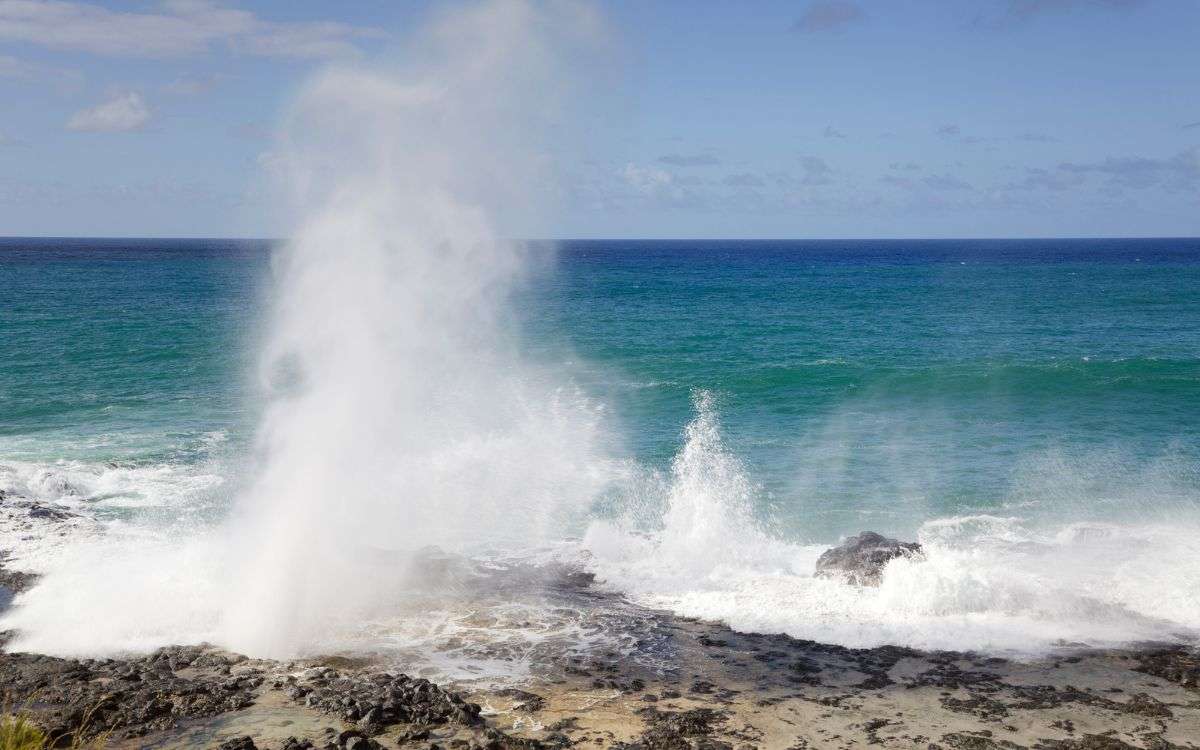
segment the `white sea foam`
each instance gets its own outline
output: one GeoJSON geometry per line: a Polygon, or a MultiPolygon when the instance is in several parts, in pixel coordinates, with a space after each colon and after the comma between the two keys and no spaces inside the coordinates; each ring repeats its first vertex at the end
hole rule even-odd
{"type": "Polygon", "coordinates": [[[593,567],[605,582],[645,604],[690,616],[722,621],[741,631],[772,632],[859,647],[894,644],[931,648],[975,649],[1033,654],[1067,643],[1102,646],[1144,640],[1194,638],[1200,625],[1200,559],[1188,552],[1197,529],[1184,518],[1177,524],[1076,524],[1046,528],[1014,518],[978,516],[930,520],[918,532],[925,554],[923,559],[897,559],[888,565],[878,588],[863,588],[813,576],[816,559],[827,545],[788,544],[761,528],[747,515],[753,485],[721,440],[712,399],[702,394],[697,400],[698,415],[686,432],[686,441],[674,463],[666,510],[659,527],[648,531],[610,522],[593,523],[583,543],[593,556],[593,567]]]}
{"type": "Polygon", "coordinates": [[[226,481],[219,468],[210,465],[101,463],[73,460],[51,462],[11,461],[0,465],[0,490],[20,497],[75,510],[86,507],[105,508],[173,507],[180,510],[193,509],[203,503],[202,498],[210,495],[226,481]]]}
{"type": "MultiPolygon", "coordinates": [[[[1111,645],[1146,640],[1194,638],[1200,615],[1200,562],[1189,552],[1196,529],[1184,511],[1173,526],[1155,521],[1044,523],[1013,516],[979,515],[932,519],[919,528],[925,559],[893,561],[878,588],[860,588],[812,576],[816,558],[828,545],[795,543],[778,537],[751,512],[762,500],[746,468],[723,442],[715,398],[702,392],[669,476],[624,464],[626,496],[639,500],[621,522],[594,521],[579,546],[566,541],[537,554],[531,541],[503,542],[508,533],[479,535],[502,552],[478,571],[502,570],[518,557],[533,570],[582,555],[605,585],[645,605],[727,623],[741,631],[776,632],[852,646],[891,644],[1034,654],[1065,644],[1111,645]]],[[[173,642],[228,641],[229,579],[245,574],[246,560],[235,545],[242,538],[166,515],[173,523],[79,522],[8,527],[4,546],[19,551],[19,565],[48,575],[2,623],[23,631],[17,647],[54,653],[87,654],[142,650],[173,642]],[[162,598],[146,605],[148,593],[162,598]]],[[[485,680],[520,676],[564,650],[620,647],[629,613],[593,612],[539,596],[536,575],[489,579],[476,573],[449,577],[397,550],[410,544],[378,544],[358,525],[346,538],[334,527],[329,538],[348,542],[320,553],[321,570],[356,576],[378,606],[343,602],[297,650],[364,650],[395,654],[407,664],[444,678],[485,680]]],[[[96,487],[121,481],[149,487],[177,473],[164,467],[133,468],[28,465],[0,471],[3,486],[88,514],[96,487]]],[[[207,480],[190,477],[174,487],[178,497],[207,480]]],[[[619,473],[612,466],[589,471],[608,478],[619,473]]],[[[472,445],[464,456],[488,455],[472,445]]],[[[546,542],[561,537],[547,530],[546,542]]]]}

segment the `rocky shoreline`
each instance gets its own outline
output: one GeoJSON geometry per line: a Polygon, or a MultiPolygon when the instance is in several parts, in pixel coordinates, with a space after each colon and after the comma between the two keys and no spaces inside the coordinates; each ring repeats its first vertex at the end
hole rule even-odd
{"type": "MultiPolygon", "coordinates": [[[[102,739],[107,748],[220,748],[224,750],[366,750],[399,746],[430,750],[616,748],[623,750],[726,750],[884,747],[941,750],[1168,750],[1200,747],[1200,655],[1194,647],[1158,644],[1114,650],[1062,648],[1050,656],[1028,662],[970,653],[920,651],[899,647],[853,649],[776,635],[740,634],[723,626],[641,608],[594,586],[588,574],[565,570],[546,586],[577,606],[592,608],[608,627],[619,627],[634,651],[567,648],[538,657],[537,668],[509,682],[433,681],[407,674],[386,654],[338,654],[296,661],[255,660],[206,645],[171,646],[147,654],[111,659],[68,659],[0,651],[0,691],[9,706],[25,707],[36,723],[64,745],[102,739]]],[[[864,534],[829,552],[817,574],[845,576],[868,585],[892,556],[922,554],[916,545],[864,534]]],[[[36,576],[4,568],[0,558],[0,609],[12,595],[36,584],[36,576]]],[[[60,518],[43,518],[37,507],[8,503],[12,522],[66,525],[60,518]]],[[[482,657],[514,658],[498,647],[482,657]]]]}
{"type": "Polygon", "coordinates": [[[441,686],[389,670],[369,660],[340,657],[289,662],[250,659],[207,646],[176,646],[135,658],[74,660],[19,653],[0,654],[0,679],[11,705],[28,705],[40,726],[65,742],[106,736],[109,748],[337,749],[367,750],[381,747],[526,749],[572,747],[664,749],[913,747],[976,750],[1035,748],[1039,750],[1098,750],[1195,748],[1200,746],[1200,655],[1181,646],[1073,653],[1031,663],[960,653],[926,653],[903,648],[850,649],[780,636],[737,634],[716,624],[662,617],[678,660],[661,671],[623,662],[617,654],[578,657],[557,674],[518,687],[441,686]]]}

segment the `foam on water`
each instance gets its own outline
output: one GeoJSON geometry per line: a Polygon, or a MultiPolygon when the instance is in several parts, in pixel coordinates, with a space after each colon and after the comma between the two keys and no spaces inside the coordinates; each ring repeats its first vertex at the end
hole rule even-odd
{"type": "Polygon", "coordinates": [[[226,482],[220,468],[211,465],[102,463],[71,460],[63,460],[51,463],[12,461],[0,465],[0,490],[21,497],[71,508],[118,509],[173,507],[182,512],[193,511],[226,482]]]}
{"type": "MultiPolygon", "coordinates": [[[[601,585],[642,605],[724,622],[741,631],[775,632],[858,647],[892,644],[1036,655],[1063,645],[1103,646],[1146,640],[1194,639],[1200,616],[1200,563],[1188,551],[1195,532],[1183,513],[1178,522],[1045,524],[1013,516],[979,515],[929,520],[918,531],[925,558],[893,560],[878,588],[860,588],[811,575],[824,545],[786,541],[752,513],[762,492],[723,441],[715,397],[702,391],[669,476],[657,479],[651,470],[629,471],[625,486],[630,512],[618,521],[594,520],[579,543],[548,534],[541,552],[534,542],[503,542],[503,535],[487,538],[498,554],[467,545],[471,557],[376,546],[357,530],[349,549],[330,548],[319,559],[324,568],[357,575],[374,597],[374,606],[348,605],[338,616],[315,619],[322,627],[295,651],[384,654],[407,668],[444,679],[490,681],[525,677],[567,655],[595,649],[636,651],[638,611],[613,600],[578,599],[544,588],[567,565],[585,564],[598,574],[601,585]]],[[[2,622],[22,632],[16,647],[49,653],[86,654],[140,651],[174,642],[227,642],[229,578],[245,574],[237,536],[183,513],[163,514],[158,524],[112,516],[95,522],[95,487],[149,488],[175,475],[176,487],[155,496],[169,508],[210,479],[162,466],[131,469],[69,464],[54,471],[43,465],[6,466],[3,487],[83,514],[69,524],[4,525],[20,566],[46,575],[2,622]],[[146,606],[148,593],[171,606],[146,606]]]]}
{"type": "Polygon", "coordinates": [[[689,616],[722,621],[741,631],[770,632],[858,647],[898,644],[929,648],[974,649],[1034,654],[1065,644],[1110,645],[1135,641],[1195,638],[1200,620],[1200,560],[1188,552],[1198,528],[1183,517],[1176,523],[1113,524],[1079,523],[1047,528],[1013,517],[977,516],[929,520],[919,530],[924,559],[896,559],[887,566],[880,586],[863,588],[813,576],[816,559],[828,545],[795,544],[775,537],[747,515],[754,486],[721,440],[712,397],[702,393],[697,397],[698,416],[686,430],[686,442],[674,462],[666,509],[659,527],[647,531],[629,523],[596,522],[583,540],[602,579],[643,603],[689,616]]]}

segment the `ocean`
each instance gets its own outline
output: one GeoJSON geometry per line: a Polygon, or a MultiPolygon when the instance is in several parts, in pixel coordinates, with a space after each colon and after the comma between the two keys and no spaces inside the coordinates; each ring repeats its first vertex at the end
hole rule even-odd
{"type": "MultiPolygon", "coordinates": [[[[572,241],[532,244],[513,274],[466,287],[423,275],[424,283],[487,303],[485,316],[443,323],[417,291],[380,289],[382,303],[323,343],[316,375],[263,355],[280,342],[321,341],[324,320],[345,321],[373,291],[369,277],[341,297],[282,295],[273,279],[289,273],[265,240],[0,239],[0,491],[74,513],[70,535],[6,521],[0,539],[15,564],[46,574],[45,583],[17,600],[0,625],[19,629],[24,647],[55,653],[96,653],[202,639],[269,653],[281,638],[303,652],[355,643],[325,630],[232,627],[253,601],[294,584],[275,577],[237,595],[223,591],[232,559],[259,567],[285,563],[258,555],[265,529],[287,528],[281,547],[303,546],[318,531],[372,559],[429,545],[495,565],[567,562],[595,574],[598,582],[638,605],[724,621],[735,628],[843,643],[1035,651],[1063,644],[1194,638],[1200,623],[1200,560],[1193,551],[1200,520],[1200,239],[785,241],[572,241]],[[863,529],[923,543],[927,559],[895,561],[878,589],[865,590],[811,576],[816,554],[863,529]],[[333,384],[313,426],[286,420],[316,413],[304,398],[333,384]],[[269,321],[296,307],[308,315],[282,337],[269,321]],[[165,613],[118,615],[150,596],[165,613]],[[337,342],[359,329],[377,332],[342,351],[337,342]],[[281,389],[294,406],[272,416],[281,389]],[[294,451],[301,458],[272,467],[272,457],[294,451]],[[320,500],[301,499],[308,485],[322,488],[320,500]],[[438,332],[462,343],[446,350],[438,332]]],[[[405,639],[396,615],[371,609],[370,648],[405,639]]],[[[325,594],[310,589],[284,620],[325,594]]]]}

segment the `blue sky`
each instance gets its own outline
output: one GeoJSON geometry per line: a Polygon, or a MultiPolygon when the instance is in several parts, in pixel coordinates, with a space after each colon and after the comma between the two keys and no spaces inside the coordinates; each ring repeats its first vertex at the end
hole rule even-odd
{"type": "MultiPolygon", "coordinates": [[[[558,156],[567,198],[549,233],[561,237],[944,237],[1200,235],[1200,3],[1195,0],[832,0],[748,3],[600,1],[616,41],[613,73],[597,77],[604,114],[580,123],[579,152],[558,156]]],[[[99,2],[0,0],[0,235],[275,236],[262,195],[262,164],[278,114],[303,80],[332,61],[391,56],[436,5],[392,0],[229,2],[194,0],[99,2]]]]}

